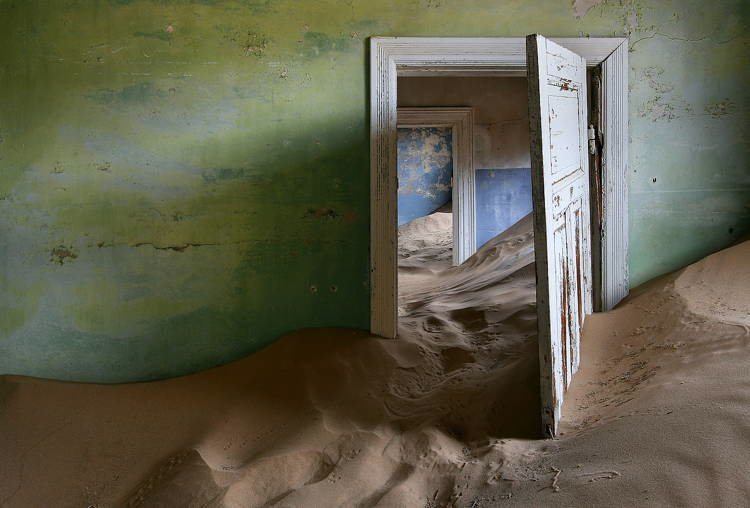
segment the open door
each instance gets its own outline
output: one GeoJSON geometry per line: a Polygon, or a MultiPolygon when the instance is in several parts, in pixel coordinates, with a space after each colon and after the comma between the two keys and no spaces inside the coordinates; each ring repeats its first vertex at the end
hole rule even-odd
{"type": "Polygon", "coordinates": [[[534,230],[540,366],[540,379],[543,432],[551,437],[557,434],[564,394],[579,366],[579,346],[584,317],[592,308],[589,190],[589,178],[586,127],[587,119],[586,64],[582,57],[539,35],[529,35],[527,39],[527,53],[534,230]]]}

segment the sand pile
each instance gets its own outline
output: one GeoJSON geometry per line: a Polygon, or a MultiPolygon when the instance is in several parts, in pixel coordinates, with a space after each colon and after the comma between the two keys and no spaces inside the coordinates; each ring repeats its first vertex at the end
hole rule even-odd
{"type": "Polygon", "coordinates": [[[410,281],[414,276],[418,277],[437,274],[452,266],[452,214],[449,208],[445,211],[438,211],[432,214],[418,218],[398,228],[398,236],[399,281],[405,280],[410,281]]]}
{"type": "Polygon", "coordinates": [[[456,386],[472,386],[472,394],[458,391],[451,397],[470,410],[465,417],[472,423],[462,423],[460,434],[463,438],[476,439],[488,435],[536,437],[539,412],[534,263],[532,219],[530,215],[480,248],[476,254],[459,266],[451,267],[452,224],[451,214],[438,212],[399,227],[399,339],[414,344],[426,354],[425,360],[438,359],[423,375],[436,375],[456,386]],[[415,271],[414,266],[424,267],[415,271]]]}
{"type": "Polygon", "coordinates": [[[238,362],[190,376],[160,382],[113,386],[85,385],[5,376],[0,384],[0,506],[312,506],[568,506],[743,506],[750,497],[747,465],[750,460],[750,335],[750,241],[722,252],[641,288],[615,312],[589,317],[584,332],[581,371],[573,383],[565,410],[565,434],[556,441],[530,439],[536,428],[536,347],[533,331],[533,263],[529,224],[521,223],[479,253],[469,265],[425,273],[401,299],[403,340],[386,340],[347,330],[302,331],[285,337],[267,349],[238,362]]]}

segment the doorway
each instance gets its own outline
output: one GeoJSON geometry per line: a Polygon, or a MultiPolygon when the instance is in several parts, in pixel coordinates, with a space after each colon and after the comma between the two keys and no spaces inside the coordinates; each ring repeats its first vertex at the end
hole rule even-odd
{"type": "MultiPolygon", "coordinates": [[[[477,412],[474,422],[482,421],[498,435],[529,438],[535,436],[538,403],[537,324],[532,208],[527,79],[523,76],[399,76],[397,86],[398,105],[397,163],[398,175],[398,338],[416,345],[435,362],[434,367],[457,386],[484,372],[491,372],[493,380],[466,395],[460,404],[478,404],[485,409],[477,412]],[[459,130],[439,121],[447,113],[462,111],[469,124],[459,130]],[[467,237],[475,242],[470,256],[456,257],[467,237]],[[464,165],[456,163],[463,153],[464,165]],[[455,237],[463,233],[464,241],[455,237]],[[415,123],[406,118],[419,118],[415,123]]],[[[465,427],[455,422],[447,426],[453,434],[465,427]]]]}
{"type": "MultiPolygon", "coordinates": [[[[580,95],[585,89],[585,68],[601,65],[602,75],[603,144],[601,182],[602,195],[601,238],[601,287],[597,289],[609,306],[627,293],[627,213],[627,194],[625,178],[627,163],[627,46],[621,38],[546,39],[540,36],[529,36],[529,45],[524,38],[372,38],[371,46],[371,331],[379,335],[394,338],[397,334],[397,78],[402,75],[487,75],[520,76],[527,74],[527,60],[540,80],[537,84],[537,99],[546,86],[555,84],[562,91],[574,90],[576,102],[584,112],[575,150],[586,146],[585,97],[580,95]]],[[[549,280],[566,287],[575,284],[576,278],[553,271],[573,256],[573,248],[565,248],[562,261],[547,258],[554,250],[543,251],[543,266],[550,267],[549,278],[537,276],[537,304],[547,312],[540,314],[540,358],[542,382],[543,427],[548,434],[555,434],[564,392],[557,385],[568,383],[572,372],[562,382],[560,369],[559,336],[566,325],[580,327],[585,311],[590,311],[590,305],[580,306],[582,312],[564,319],[562,326],[550,320],[550,309],[561,305],[570,306],[574,298],[561,296],[548,287],[549,280]],[[543,345],[542,336],[552,334],[552,344],[543,345]]],[[[553,224],[552,215],[554,206],[542,204],[556,192],[551,186],[545,199],[543,185],[552,184],[553,173],[535,182],[534,204],[536,237],[541,239],[553,224]],[[546,224],[541,220],[548,213],[546,224]]],[[[588,194],[575,216],[576,223],[566,222],[556,231],[575,229],[577,235],[557,234],[554,241],[574,245],[577,254],[582,244],[578,231],[589,228],[588,194]]],[[[540,149],[539,140],[549,144],[548,135],[542,132],[532,143],[532,155],[538,153],[533,173],[541,178],[542,170],[567,176],[567,168],[550,168],[555,155],[540,149]]],[[[564,116],[574,113],[567,101],[557,101],[554,108],[542,101],[542,116],[537,110],[536,128],[550,128],[544,119],[560,110],[564,116]]],[[[574,175],[585,174],[588,180],[588,162],[580,159],[586,171],[570,173],[582,187],[574,189],[577,196],[588,192],[589,184],[574,175]]],[[[590,256],[583,260],[576,274],[583,273],[580,267],[590,263],[590,256]]],[[[564,202],[566,217],[569,203],[564,202]]]]}
{"type": "MultiPolygon", "coordinates": [[[[399,336],[411,335],[410,324],[416,314],[435,323],[450,322],[451,333],[483,336],[494,335],[502,323],[482,323],[478,315],[492,312],[499,304],[498,293],[484,294],[482,287],[504,283],[508,270],[497,271],[496,253],[474,257],[475,253],[489,243],[485,251],[498,247],[504,240],[498,236],[525,218],[527,250],[532,252],[528,262],[533,262],[533,240],[530,216],[532,209],[527,81],[525,76],[400,76],[397,83],[398,109],[397,156],[398,186],[398,276],[399,336]],[[472,276],[484,281],[478,288],[473,285],[472,276]],[[442,289],[443,285],[451,287],[450,295],[442,289]],[[469,267],[456,268],[470,259],[469,267]],[[439,305],[437,293],[446,297],[439,305]],[[472,323],[462,322],[468,316],[472,323]]],[[[430,333],[439,334],[442,327],[435,325],[430,333]]],[[[535,325],[533,320],[525,319],[524,326],[535,325]]]]}
{"type": "Polygon", "coordinates": [[[449,204],[448,211],[451,215],[450,248],[449,256],[453,265],[460,265],[476,251],[476,222],[474,156],[474,113],[471,107],[398,107],[398,227],[449,204]]]}

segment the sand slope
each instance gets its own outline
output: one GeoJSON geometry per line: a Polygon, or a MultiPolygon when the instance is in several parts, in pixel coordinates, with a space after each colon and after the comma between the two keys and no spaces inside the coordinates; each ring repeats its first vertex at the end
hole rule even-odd
{"type": "Polygon", "coordinates": [[[555,441],[530,439],[536,388],[536,346],[533,330],[533,254],[530,249],[530,225],[519,224],[479,253],[466,267],[437,269],[413,280],[412,293],[402,295],[403,340],[384,340],[348,330],[300,331],[241,361],[190,376],[160,382],[112,386],[74,384],[15,377],[0,378],[0,505],[12,507],[59,506],[472,506],[747,506],[750,499],[750,333],[750,241],[721,252],[683,270],[639,288],[618,310],[588,318],[583,339],[581,370],[569,392],[563,436],[555,441]]]}

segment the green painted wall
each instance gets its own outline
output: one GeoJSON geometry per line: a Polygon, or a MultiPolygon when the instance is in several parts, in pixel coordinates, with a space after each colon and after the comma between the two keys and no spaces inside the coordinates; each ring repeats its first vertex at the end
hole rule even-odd
{"type": "Polygon", "coordinates": [[[372,35],[515,36],[536,32],[552,35],[631,35],[631,273],[636,284],[721,248],[750,230],[748,150],[747,2],[657,1],[457,1],[114,0],[0,1],[0,372],[89,381],[115,382],[175,376],[235,359],[266,345],[288,330],[318,326],[368,326],[368,209],[367,38],[372,35]]]}

